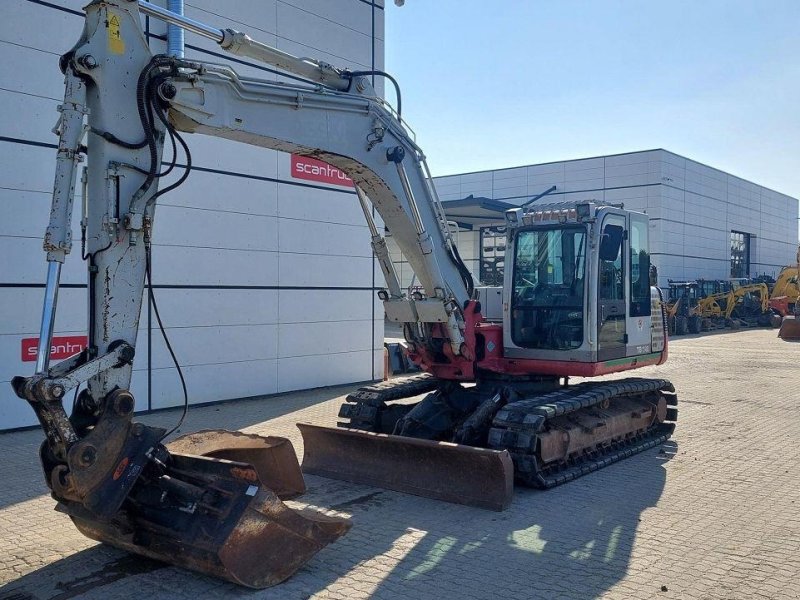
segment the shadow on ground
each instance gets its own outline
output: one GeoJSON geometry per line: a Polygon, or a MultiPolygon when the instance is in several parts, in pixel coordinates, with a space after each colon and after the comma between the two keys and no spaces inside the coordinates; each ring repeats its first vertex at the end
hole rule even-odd
{"type": "MultiPolygon", "coordinates": [[[[300,393],[292,392],[280,395],[262,396],[233,400],[209,405],[191,406],[185,422],[173,435],[178,435],[203,429],[224,427],[229,430],[240,430],[254,425],[258,425],[313,406],[320,405],[351,392],[362,383],[355,383],[345,385],[304,390],[300,393]],[[220,413],[224,413],[224,423],[220,423],[220,413]]],[[[176,408],[137,416],[137,420],[153,425],[170,426],[180,419],[181,409],[176,408]]]]}
{"type": "MultiPolygon", "coordinates": [[[[595,598],[621,580],[626,574],[638,525],[644,511],[656,504],[664,488],[666,473],[662,463],[676,453],[676,446],[670,443],[663,453],[649,452],[633,459],[635,465],[621,464],[548,492],[516,488],[513,506],[507,511],[499,514],[469,510],[460,527],[443,528],[439,516],[446,512],[464,509],[442,506],[436,510],[406,515],[405,524],[426,533],[383,579],[373,592],[375,598],[413,597],[434,590],[439,599],[460,598],[595,598]],[[636,478],[631,477],[630,468],[636,468],[636,478]]],[[[661,582],[654,582],[654,592],[658,591],[661,582]]],[[[354,519],[360,512],[354,508],[354,519]]]]}
{"type": "Polygon", "coordinates": [[[84,596],[93,590],[107,586],[129,577],[162,569],[168,566],[150,559],[126,553],[110,547],[100,545],[74,554],[66,558],[51,564],[7,585],[0,589],[0,600],[65,600],[84,596]]]}
{"type": "MultiPolygon", "coordinates": [[[[469,598],[595,598],[619,582],[626,574],[640,520],[659,516],[644,514],[661,498],[666,476],[664,464],[678,451],[674,442],[668,442],[659,450],[651,450],[556,489],[545,492],[517,488],[511,509],[497,513],[311,476],[305,502],[351,514],[354,528],[343,539],[324,549],[284,584],[265,590],[253,591],[99,545],[48,565],[13,582],[0,591],[0,600],[63,600],[76,597],[97,598],[158,597],[195,598],[211,596],[305,599],[323,590],[336,591],[343,597],[395,598],[400,597],[437,597],[441,600],[469,598]]],[[[653,591],[657,593],[661,584],[654,572],[653,591]]]]}
{"type": "MultiPolygon", "coordinates": [[[[236,403],[235,410],[231,410],[227,402],[191,407],[184,423],[172,437],[199,430],[223,427],[230,430],[239,430],[329,401],[351,391],[358,383],[344,386],[330,387],[309,390],[301,394],[291,394],[231,400],[236,403]],[[224,425],[219,415],[224,411],[224,425]]],[[[15,485],[0,485],[0,510],[45,494],[49,495],[39,463],[39,448],[44,438],[44,432],[38,428],[4,433],[0,433],[0,446],[10,451],[12,456],[7,455],[0,463],[0,482],[15,482],[15,485]]],[[[171,428],[180,418],[182,408],[172,408],[155,412],[136,415],[135,420],[148,424],[171,428]]]]}

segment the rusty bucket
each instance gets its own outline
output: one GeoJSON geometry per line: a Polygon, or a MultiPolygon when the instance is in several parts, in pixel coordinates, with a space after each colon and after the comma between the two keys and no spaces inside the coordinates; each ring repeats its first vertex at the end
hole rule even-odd
{"type": "Polygon", "coordinates": [[[323,548],[346,533],[351,523],[344,519],[329,517],[313,510],[293,511],[280,497],[296,496],[306,488],[292,444],[286,439],[215,430],[184,436],[169,444],[169,454],[163,474],[143,483],[131,495],[124,508],[108,520],[99,518],[77,503],[62,501],[57,510],[68,513],[80,531],[88,537],[134,553],[224,579],[251,588],[265,588],[285,580],[323,548]],[[173,490],[195,501],[180,504],[162,500],[173,490]]]}
{"type": "Polygon", "coordinates": [[[788,341],[800,341],[800,318],[787,316],[783,320],[778,335],[782,339],[788,341]]]}
{"type": "Polygon", "coordinates": [[[282,500],[293,498],[303,494],[306,490],[304,479],[291,441],[282,437],[258,435],[219,429],[204,430],[184,435],[170,442],[167,446],[170,452],[175,453],[220,458],[252,465],[255,469],[262,484],[271,490],[282,500]]]}
{"type": "Polygon", "coordinates": [[[509,452],[400,436],[381,434],[342,428],[334,428],[298,423],[304,442],[303,471],[306,473],[394,490],[425,497],[499,511],[505,510],[511,503],[513,491],[513,465],[509,452]]]}

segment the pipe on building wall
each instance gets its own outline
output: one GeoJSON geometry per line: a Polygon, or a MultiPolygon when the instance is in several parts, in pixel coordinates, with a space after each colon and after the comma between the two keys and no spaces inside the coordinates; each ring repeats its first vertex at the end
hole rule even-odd
{"type": "MultiPolygon", "coordinates": [[[[184,58],[184,30],[176,25],[168,24],[167,29],[167,55],[179,58],[184,58]]],[[[168,0],[168,10],[182,16],[184,15],[184,0],[168,0]]]]}

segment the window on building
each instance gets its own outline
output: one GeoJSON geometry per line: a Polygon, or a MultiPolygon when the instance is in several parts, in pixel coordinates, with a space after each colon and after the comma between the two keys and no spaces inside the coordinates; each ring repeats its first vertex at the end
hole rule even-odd
{"type": "Polygon", "coordinates": [[[736,231],[731,231],[731,278],[745,278],[749,277],[750,271],[750,234],[736,231]]]}

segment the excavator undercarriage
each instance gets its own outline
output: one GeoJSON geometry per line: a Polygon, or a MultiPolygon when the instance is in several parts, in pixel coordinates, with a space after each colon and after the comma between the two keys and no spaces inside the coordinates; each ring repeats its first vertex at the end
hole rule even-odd
{"type": "Polygon", "coordinates": [[[398,382],[388,382],[363,387],[349,396],[340,409],[340,429],[299,424],[304,440],[303,471],[494,510],[503,510],[511,503],[512,478],[522,485],[543,489],[549,489],[661,443],[671,437],[677,418],[677,399],[673,385],[665,380],[636,378],[562,386],[557,378],[505,382],[487,381],[468,387],[419,374],[398,382]],[[427,391],[427,396],[417,402],[401,402],[427,391]]]}

